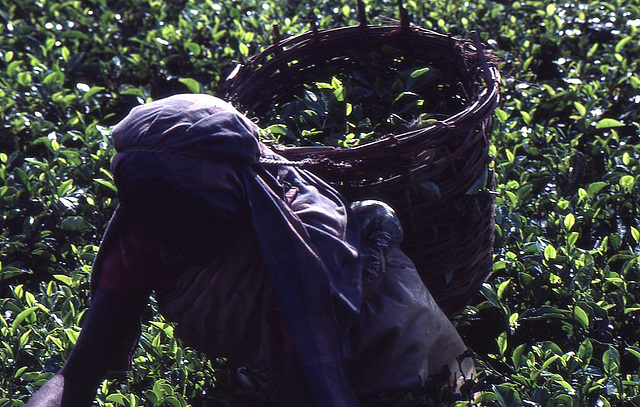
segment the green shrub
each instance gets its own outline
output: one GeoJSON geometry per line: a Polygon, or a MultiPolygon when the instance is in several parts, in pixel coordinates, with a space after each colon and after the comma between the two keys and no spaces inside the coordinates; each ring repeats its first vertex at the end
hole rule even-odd
{"type": "MultiPolygon", "coordinates": [[[[478,378],[465,397],[437,391],[424,395],[403,395],[389,402],[412,405],[589,406],[640,405],[639,286],[639,202],[640,10],[632,1],[552,3],[533,0],[464,2],[436,0],[428,3],[406,0],[414,24],[464,37],[475,29],[502,60],[503,102],[496,114],[492,150],[497,178],[494,274],[455,322],[477,359],[478,378]]],[[[309,13],[317,14],[321,29],[356,23],[355,2],[323,2],[320,6],[299,2],[222,2],[204,1],[8,0],[0,8],[0,282],[0,406],[19,406],[61,366],[77,335],[88,301],[88,281],[92,259],[117,200],[108,165],[113,152],[109,131],[135,104],[184,90],[224,95],[224,80],[235,61],[244,59],[272,40],[273,25],[283,38],[307,30],[309,13]]],[[[211,361],[179,343],[152,304],[147,313],[132,372],[106,380],[98,391],[97,405],[201,405],[208,399],[239,406],[255,395],[242,393],[226,375],[223,361],[211,361]]],[[[395,2],[364,1],[372,24],[396,15],[395,2]]]]}

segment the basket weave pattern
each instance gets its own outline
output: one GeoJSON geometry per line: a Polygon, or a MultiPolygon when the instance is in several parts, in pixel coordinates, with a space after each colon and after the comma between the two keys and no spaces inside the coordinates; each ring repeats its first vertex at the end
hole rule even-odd
{"type": "Polygon", "coordinates": [[[351,63],[348,57],[350,50],[393,48],[401,55],[407,55],[436,67],[443,72],[452,72],[458,89],[468,102],[462,110],[425,127],[396,134],[382,135],[375,141],[348,149],[324,146],[282,148],[279,153],[292,161],[305,160],[304,165],[337,189],[349,200],[378,199],[385,201],[397,211],[405,232],[403,249],[415,264],[423,280],[444,312],[451,316],[461,310],[490,274],[494,224],[493,178],[488,152],[493,110],[499,102],[499,73],[490,54],[484,52],[478,40],[459,39],[403,24],[398,26],[370,26],[362,24],[357,26],[326,30],[314,30],[276,42],[238,67],[228,81],[228,97],[237,108],[250,116],[261,117],[276,103],[286,103],[302,84],[316,81],[324,70],[345,67],[351,63]],[[475,188],[485,179],[484,188],[475,188]]]}

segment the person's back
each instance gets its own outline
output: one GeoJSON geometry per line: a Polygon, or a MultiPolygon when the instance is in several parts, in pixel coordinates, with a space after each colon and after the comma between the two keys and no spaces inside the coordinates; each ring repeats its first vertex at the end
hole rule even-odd
{"type": "MultiPolygon", "coordinates": [[[[54,398],[81,386],[85,395],[105,371],[126,366],[137,339],[140,313],[151,292],[155,291],[164,316],[177,322],[175,333],[188,344],[212,356],[235,359],[251,368],[255,385],[270,393],[277,405],[357,405],[358,400],[391,389],[420,388],[431,374],[440,373],[443,367],[456,368],[455,358],[466,349],[453,327],[433,301],[409,259],[399,250],[402,233],[394,214],[385,204],[373,202],[355,203],[350,207],[336,191],[309,172],[277,162],[282,159],[257,141],[257,127],[225,102],[206,95],[179,95],[135,108],[113,131],[117,152],[112,167],[121,202],[107,231],[94,266],[92,285],[94,300],[80,338],[61,374],[66,380],[54,398]],[[87,367],[80,357],[90,351],[102,352],[88,379],[77,372],[87,367]],[[102,345],[104,333],[113,323],[126,327],[122,336],[109,339],[119,346],[102,345]]],[[[43,405],[36,394],[29,405],[43,405]]]]}

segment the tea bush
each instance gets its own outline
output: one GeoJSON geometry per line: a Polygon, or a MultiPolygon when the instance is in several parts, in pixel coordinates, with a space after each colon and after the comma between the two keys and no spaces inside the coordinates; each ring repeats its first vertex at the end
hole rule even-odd
{"type": "MultiPolygon", "coordinates": [[[[502,60],[503,102],[496,112],[492,150],[497,180],[493,274],[455,322],[476,357],[479,377],[459,397],[442,388],[428,394],[390,394],[387,405],[605,406],[640,405],[640,291],[638,202],[640,198],[640,65],[640,9],[635,3],[621,0],[573,2],[513,1],[405,0],[414,25],[466,37],[474,29],[502,60]]],[[[0,13],[0,271],[0,406],[19,406],[60,367],[76,339],[87,304],[90,267],[105,226],[118,200],[108,168],[113,151],[109,129],[136,104],[178,92],[204,92],[223,96],[224,80],[236,60],[242,60],[272,41],[274,26],[283,38],[306,30],[310,13],[316,14],[321,29],[356,23],[356,2],[240,1],[235,2],[134,0],[1,0],[0,13]]],[[[143,332],[132,372],[108,378],[98,389],[97,406],[243,404],[259,403],[260,395],[241,390],[228,376],[224,361],[210,360],[179,343],[152,303],[144,317],[143,332]]],[[[397,16],[394,0],[369,0],[364,2],[371,23],[383,23],[397,16]]]]}

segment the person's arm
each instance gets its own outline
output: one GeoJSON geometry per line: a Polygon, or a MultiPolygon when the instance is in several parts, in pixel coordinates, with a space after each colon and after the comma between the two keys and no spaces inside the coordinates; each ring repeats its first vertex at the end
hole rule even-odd
{"type": "Polygon", "coordinates": [[[96,389],[109,370],[115,370],[123,365],[123,359],[128,360],[128,356],[140,335],[140,316],[148,300],[148,296],[133,297],[113,293],[99,287],[92,297],[92,302],[77,342],[63,368],[39,390],[33,396],[26,405],[27,407],[70,406],[90,406],[95,397],[96,389]]]}

